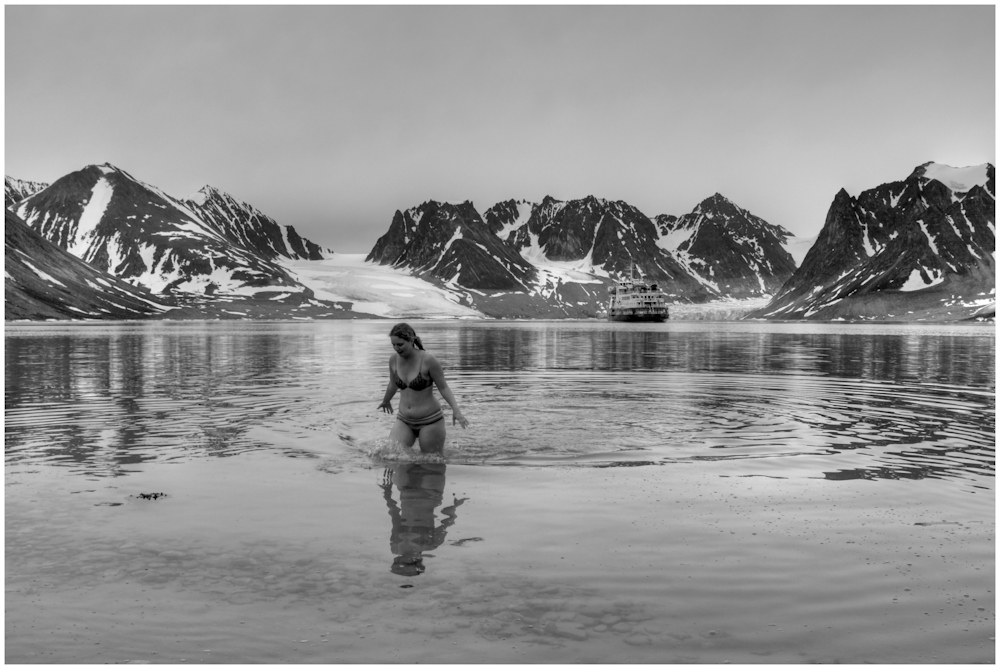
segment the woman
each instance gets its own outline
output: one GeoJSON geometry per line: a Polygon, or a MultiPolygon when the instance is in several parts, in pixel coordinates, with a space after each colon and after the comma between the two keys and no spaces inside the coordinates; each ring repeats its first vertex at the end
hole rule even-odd
{"type": "Polygon", "coordinates": [[[458,423],[465,429],[469,424],[461,412],[445,379],[441,365],[435,357],[425,351],[420,339],[407,323],[399,323],[390,331],[390,339],[395,352],[389,359],[389,379],[384,398],[378,408],[388,414],[393,414],[393,409],[390,403],[397,390],[402,391],[397,418],[389,437],[410,448],[419,438],[420,450],[425,453],[442,453],[446,434],[444,415],[438,400],[433,397],[433,386],[436,385],[441,395],[449,404],[453,412],[453,424],[458,423]]]}

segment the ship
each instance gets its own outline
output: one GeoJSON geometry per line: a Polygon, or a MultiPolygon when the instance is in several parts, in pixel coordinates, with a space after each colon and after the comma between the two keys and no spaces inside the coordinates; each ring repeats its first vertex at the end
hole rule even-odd
{"type": "Polygon", "coordinates": [[[630,266],[629,278],[616,281],[614,286],[610,288],[611,297],[608,309],[608,320],[619,322],[662,322],[669,318],[669,311],[666,305],[666,295],[658,289],[657,284],[648,284],[640,278],[635,277],[634,266],[630,266]]]}

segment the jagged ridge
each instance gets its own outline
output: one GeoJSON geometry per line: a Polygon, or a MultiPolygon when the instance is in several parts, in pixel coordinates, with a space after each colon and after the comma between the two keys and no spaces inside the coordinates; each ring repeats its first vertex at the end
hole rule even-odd
{"type": "Polygon", "coordinates": [[[422,275],[437,278],[445,283],[473,289],[500,290],[528,290],[527,286],[534,281],[535,269],[512,248],[493,235],[470,201],[458,205],[429,201],[404,212],[396,211],[388,232],[378,240],[366,259],[371,262],[409,268],[422,275]]]}
{"type": "Polygon", "coordinates": [[[299,235],[292,226],[283,226],[255,208],[211,186],[205,186],[199,192],[199,198],[184,201],[205,220],[214,225],[231,241],[248,249],[252,249],[270,261],[281,256],[291,259],[321,260],[324,256],[320,247],[299,235]]]}
{"type": "Polygon", "coordinates": [[[46,188],[48,184],[37,182],[22,180],[6,176],[5,179],[5,208],[9,209],[18,202],[46,188]]]}
{"type": "Polygon", "coordinates": [[[404,212],[396,212],[388,232],[379,239],[366,260],[409,269],[419,276],[436,278],[468,304],[491,315],[516,316],[545,315],[594,317],[606,307],[608,286],[635,269],[678,302],[701,303],[713,297],[755,297],[778,288],[794,269],[794,262],[782,246],[791,235],[785,229],[770,225],[718,195],[702,203],[694,213],[685,217],[660,216],[657,224],[628,203],[590,197],[564,202],[547,195],[540,203],[512,200],[497,203],[481,217],[469,201],[458,205],[428,202],[404,212]],[[666,245],[672,224],[679,223],[686,230],[685,263],[679,263],[666,245]],[[713,278],[709,280],[694,270],[694,257],[713,278]]]}

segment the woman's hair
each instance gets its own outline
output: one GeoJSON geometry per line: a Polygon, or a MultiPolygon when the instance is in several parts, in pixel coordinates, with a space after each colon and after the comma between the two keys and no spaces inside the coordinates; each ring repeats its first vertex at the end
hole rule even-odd
{"type": "Polygon", "coordinates": [[[424,346],[412,327],[406,323],[399,323],[394,326],[390,332],[390,337],[394,336],[412,343],[420,350],[424,350],[424,346]]]}

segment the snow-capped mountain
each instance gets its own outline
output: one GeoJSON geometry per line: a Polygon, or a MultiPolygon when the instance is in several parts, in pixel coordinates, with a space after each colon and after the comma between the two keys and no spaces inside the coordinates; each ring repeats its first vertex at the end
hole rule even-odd
{"type": "Polygon", "coordinates": [[[723,196],[717,193],[703,201],[690,213],[679,217],[664,215],[655,217],[659,233],[658,245],[669,252],[686,271],[694,276],[715,296],[740,299],[773,295],[795,271],[796,263],[787,248],[794,236],[781,226],[773,225],[739,207],[723,196]]]}
{"type": "Polygon", "coordinates": [[[495,204],[481,217],[469,201],[459,205],[428,202],[405,212],[397,212],[388,232],[378,241],[366,260],[412,270],[417,276],[434,277],[466,304],[493,316],[513,317],[538,315],[592,317],[606,309],[607,291],[615,279],[627,276],[634,270],[665,292],[675,303],[702,303],[713,298],[745,299],[771,294],[794,272],[794,261],[783,247],[793,237],[781,227],[771,225],[718,195],[703,201],[692,213],[679,218],[663,215],[654,222],[629,203],[594,198],[560,201],[548,196],[538,203],[512,199],[495,204]]]}
{"type": "Polygon", "coordinates": [[[610,279],[595,274],[589,259],[563,260],[573,254],[555,254],[551,261],[532,244],[532,236],[524,234],[529,246],[522,248],[506,238],[518,236],[517,227],[528,222],[537,206],[524,203],[502,203],[488,211],[485,221],[469,201],[460,205],[427,202],[406,212],[397,212],[388,232],[378,241],[366,260],[409,270],[418,276],[434,280],[453,293],[462,305],[473,307],[489,317],[595,317],[604,304],[610,279]]]}
{"type": "Polygon", "coordinates": [[[283,226],[253,207],[211,186],[205,186],[199,191],[198,197],[184,201],[190,208],[198,213],[204,221],[212,224],[234,243],[256,251],[260,255],[270,260],[280,257],[292,259],[317,260],[323,259],[324,255],[319,246],[299,236],[292,226],[283,226]]]}
{"type": "Polygon", "coordinates": [[[490,233],[482,218],[469,201],[457,204],[429,201],[404,212],[396,211],[388,232],[378,240],[366,260],[371,262],[409,268],[422,275],[435,277],[446,283],[473,289],[512,290],[525,290],[534,278],[535,271],[531,264],[520,257],[515,250],[490,233]]]}
{"type": "Polygon", "coordinates": [[[111,165],[90,166],[47,185],[6,178],[6,318],[341,318],[378,316],[599,318],[607,304],[607,287],[633,268],[673,297],[678,318],[711,300],[731,300],[733,319],[777,291],[776,297],[749,317],[784,319],[958,320],[995,314],[995,193],[993,165],[956,168],[929,162],[915,169],[907,179],[866,190],[855,199],[842,190],[834,199],[822,231],[812,246],[717,195],[705,199],[689,215],[649,218],[630,205],[591,197],[564,202],[547,196],[541,203],[510,200],[494,205],[481,216],[471,202],[453,204],[430,201],[397,213],[366,259],[337,258],[247,204],[206,185],[195,199],[177,199],[111,165]],[[386,286],[404,286],[387,295],[386,286]]]}
{"type": "Polygon", "coordinates": [[[995,307],[995,169],[991,164],[960,168],[928,162],[916,168],[908,178],[866,190],[855,199],[842,189],[834,198],[821,233],[801,265],[767,306],[749,316],[758,318],[799,319],[956,320],[994,315],[995,307]]]}
{"type": "Polygon", "coordinates": [[[8,209],[25,198],[34,194],[46,188],[48,184],[17,179],[5,176],[5,208],[8,209]]]}
{"type": "Polygon", "coordinates": [[[540,204],[510,201],[499,203],[486,212],[485,219],[492,232],[512,246],[527,260],[536,265],[551,263],[568,264],[578,271],[605,278],[615,278],[629,275],[632,266],[675,300],[700,302],[708,298],[708,293],[698,280],[677,263],[670,253],[658,246],[659,233],[652,221],[633,206],[621,201],[610,201],[589,196],[580,200],[558,201],[548,195],[540,204]]]}
{"type": "Polygon", "coordinates": [[[271,259],[281,246],[270,243],[280,233],[256,234],[270,222],[257,218],[257,230],[243,234],[236,225],[220,226],[219,208],[231,203],[215,191],[206,199],[204,212],[194,203],[177,199],[111,165],[88,166],[15,203],[13,210],[39,234],[96,268],[158,293],[254,295],[258,293],[311,295],[309,290],[271,259]],[[262,250],[255,247],[253,240],[263,238],[268,242],[262,250]]]}
{"type": "Polygon", "coordinates": [[[175,306],[171,298],[152,294],[146,289],[134,286],[114,276],[96,269],[45,239],[12,212],[5,210],[5,320],[18,320],[102,318],[107,319],[139,319],[168,311],[175,306]]]}

